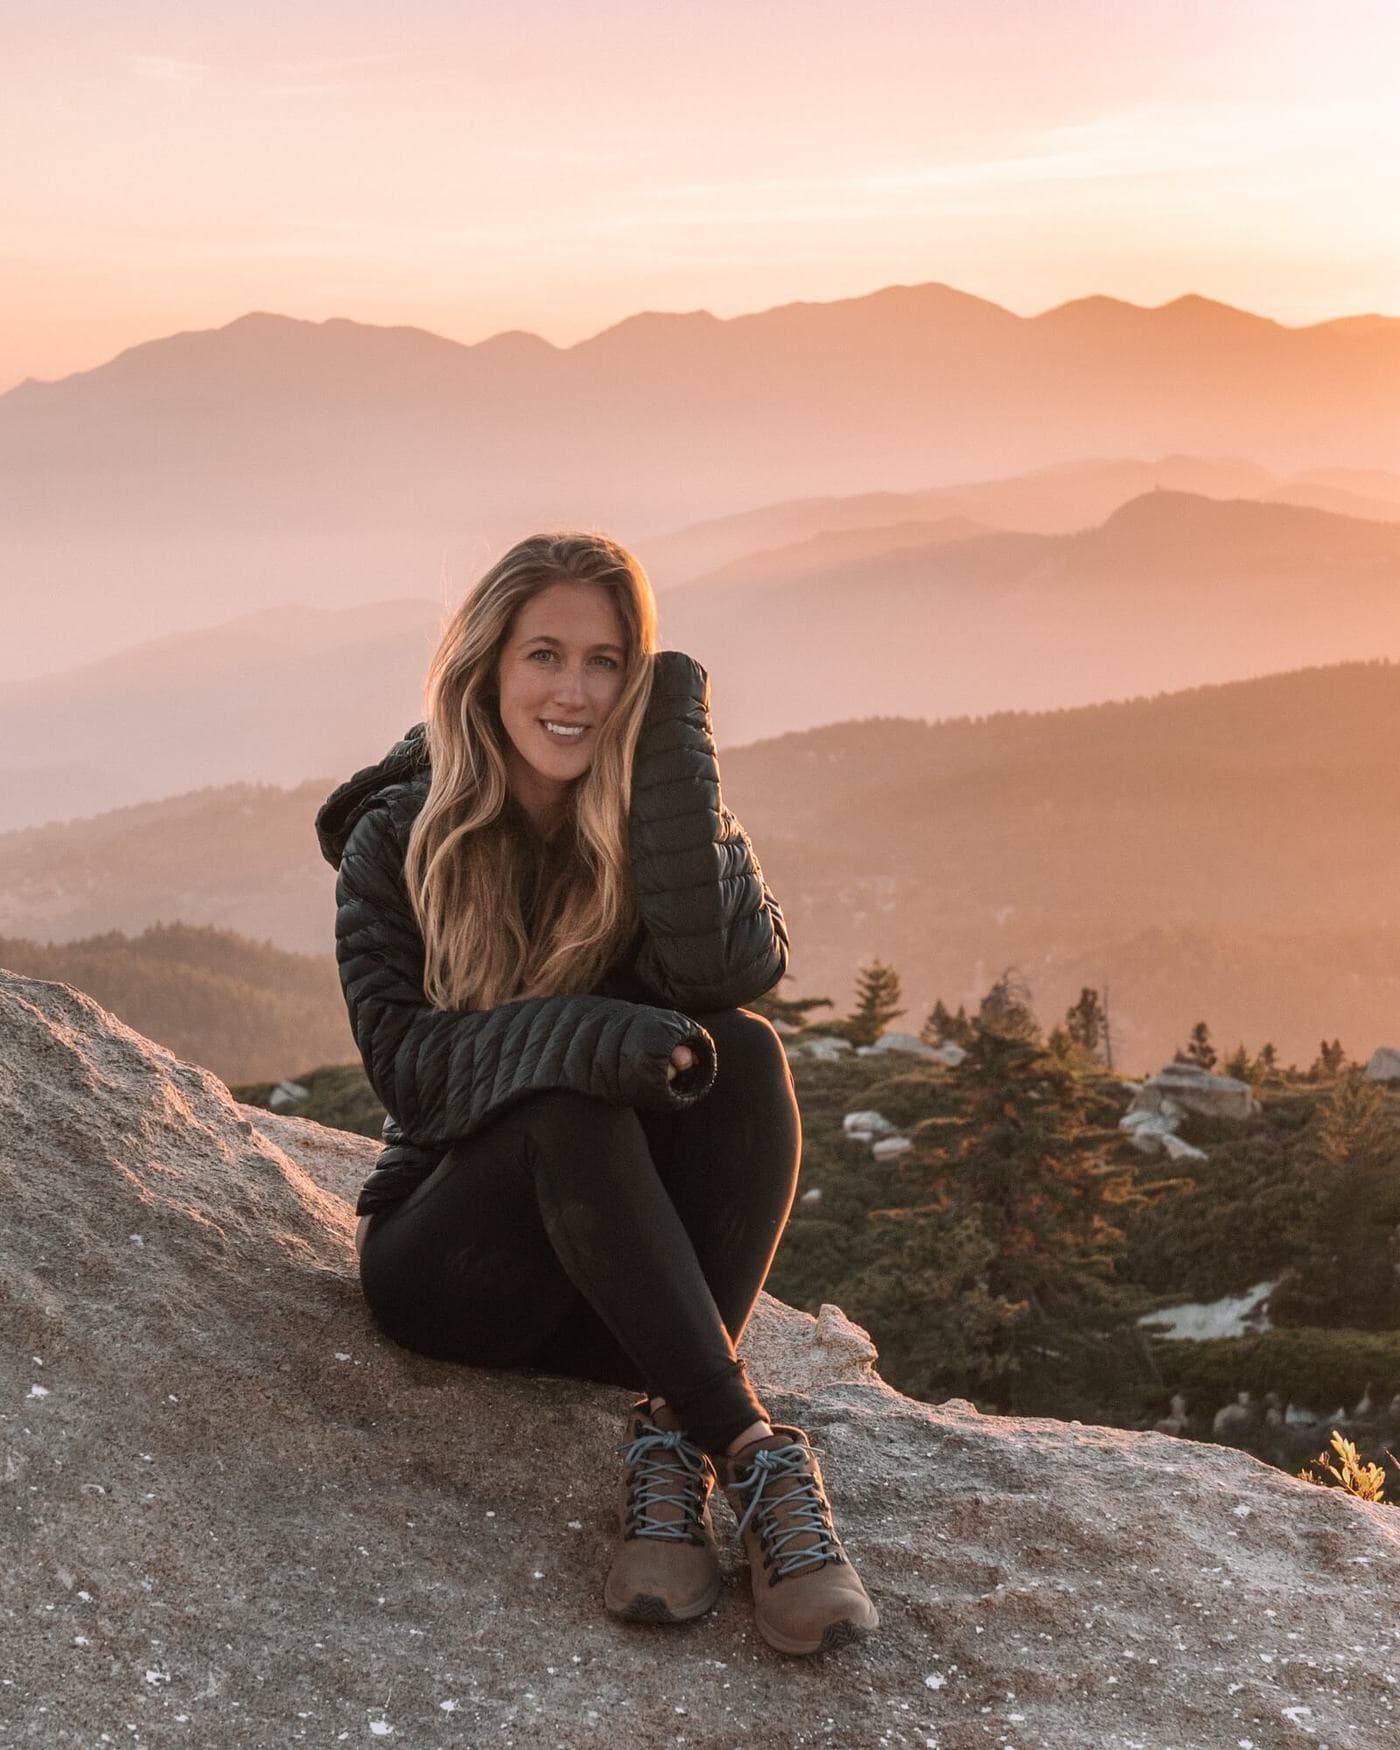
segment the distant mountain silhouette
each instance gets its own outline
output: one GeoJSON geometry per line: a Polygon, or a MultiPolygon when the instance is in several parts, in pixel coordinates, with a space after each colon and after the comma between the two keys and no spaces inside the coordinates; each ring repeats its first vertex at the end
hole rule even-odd
{"type": "Polygon", "coordinates": [[[1303,507],[1154,491],[1119,507],[1101,526],[1067,535],[1001,533],[903,548],[817,567],[806,559],[786,577],[771,554],[747,581],[741,561],[725,569],[722,588],[700,581],[663,597],[665,636],[713,671],[718,731],[743,740],[873,713],[934,718],[1012,709],[1038,710],[1140,696],[1326,662],[1400,655],[1400,525],[1349,519],[1303,507]]]}
{"type": "MultiPolygon", "coordinates": [[[[1047,1026],[1089,985],[1108,985],[1121,1069],[1156,1068],[1204,1017],[1219,1047],[1274,1041],[1286,1061],[1311,1062],[1320,1037],[1339,1037],[1354,1056],[1400,1040],[1400,925],[1392,898],[1400,882],[1399,665],[1375,662],[1318,668],[1124,703],[930,723],[888,716],[840,723],[723,752],[724,797],[751,833],[793,930],[792,994],[826,995],[847,1009],[860,965],[876,954],[900,969],[909,1023],[916,1029],[935,1000],[975,1003],[1008,963],[1022,968],[1047,1026]]],[[[173,922],[223,928],[297,953],[331,952],[334,881],[314,842],[313,814],[344,768],[291,790],[246,786],[211,788],[65,825],[0,835],[0,936],[46,942],[173,922]]]]}
{"type": "Polygon", "coordinates": [[[659,590],[713,575],[763,549],[791,547],[849,531],[861,533],[875,551],[875,533],[921,521],[969,519],[993,528],[1042,533],[1070,533],[1100,522],[1124,501],[1161,488],[1215,498],[1241,498],[1305,504],[1371,520],[1400,521],[1400,475],[1374,470],[1314,470],[1285,479],[1251,463],[1174,454],[1155,460],[1087,460],[1053,465],[1024,474],[905,493],[890,492],[795,500],[698,523],[648,541],[644,550],[650,576],[659,590]]]}
{"type": "Polygon", "coordinates": [[[314,771],[335,770],[357,749],[378,742],[385,747],[422,714],[422,682],[444,618],[444,608],[430,601],[401,600],[336,611],[294,605],[247,615],[206,631],[167,634],[74,670],[0,688],[0,829],[90,815],[98,810],[160,798],[194,787],[244,781],[294,783],[314,771]]]}
{"type": "MultiPolygon", "coordinates": [[[[958,524],[845,530],[743,559],[661,597],[661,643],[693,653],[710,671],[719,746],[871,715],[942,717],[1123,699],[1333,660],[1400,655],[1400,525],[1346,518],[1300,506],[1155,491],[1120,505],[1100,526],[1068,534],[962,533],[958,524]]],[[[430,602],[392,602],[334,612],[304,609],[259,612],[208,632],[166,636],[91,666],[0,690],[0,829],[37,823],[239,779],[284,784],[369,761],[422,715],[422,681],[447,610],[430,602]]]]}
{"type": "MultiPolygon", "coordinates": [[[[748,553],[681,587],[718,591],[733,583],[748,587],[771,582],[790,582],[839,562],[867,561],[898,550],[933,546],[991,532],[969,517],[952,516],[939,519],[902,521],[868,527],[828,529],[787,544],[748,553]]],[[[669,605],[677,592],[673,588],[667,599],[669,605]]]]}
{"type": "Polygon", "coordinates": [[[446,564],[454,588],[487,553],[530,529],[562,523],[606,527],[630,542],[701,519],[794,497],[914,489],[1093,455],[1150,455],[1209,446],[1273,469],[1400,466],[1400,322],[1382,319],[1293,328],[1192,296],[1152,309],[1094,297],[1026,319],[936,282],[822,304],[795,303],[743,316],[641,313],[567,349],[515,332],[467,347],[418,330],[251,314],[218,330],[155,339],[58,383],[25,382],[0,398],[0,462],[9,488],[0,522],[0,563],[16,598],[8,623],[8,673],[55,668],[110,651],[133,622],[185,629],[289,598],[326,606],[421,593],[446,564]]]}

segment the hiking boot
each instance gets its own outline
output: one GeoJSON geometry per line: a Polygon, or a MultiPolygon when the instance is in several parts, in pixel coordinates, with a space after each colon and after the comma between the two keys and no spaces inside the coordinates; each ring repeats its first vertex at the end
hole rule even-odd
{"type": "Polygon", "coordinates": [[[764,1639],[777,1650],[792,1654],[816,1654],[861,1638],[878,1626],[879,1616],[835,1533],[820,1471],[806,1434],[796,1426],[774,1425],[773,1435],[756,1439],[720,1461],[724,1492],[736,1516],[749,1561],[757,1626],[764,1639]]]}
{"type": "Polygon", "coordinates": [[[628,1440],[621,1448],[626,1464],[619,1504],[621,1535],[605,1585],[605,1603],[609,1612],[638,1623],[682,1622],[702,1615],[716,1603],[720,1589],[719,1566],[708,1502],[717,1475],[709,1456],[686,1436],[669,1404],[651,1415],[648,1398],[632,1405],[628,1440]]]}

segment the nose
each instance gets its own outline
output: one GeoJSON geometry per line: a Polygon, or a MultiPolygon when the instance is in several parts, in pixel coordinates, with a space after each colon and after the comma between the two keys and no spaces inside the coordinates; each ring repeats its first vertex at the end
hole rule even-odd
{"type": "Polygon", "coordinates": [[[582,670],[564,664],[557,673],[554,695],[559,702],[582,703],[586,698],[582,670]]]}

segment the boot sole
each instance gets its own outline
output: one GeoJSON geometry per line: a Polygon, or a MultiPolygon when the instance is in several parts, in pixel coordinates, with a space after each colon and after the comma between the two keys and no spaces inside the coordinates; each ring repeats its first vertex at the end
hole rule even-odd
{"type": "Polygon", "coordinates": [[[827,1625],[817,1642],[797,1642],[771,1630],[761,1621],[757,1624],[760,1633],[767,1642],[778,1651],[795,1655],[812,1655],[824,1653],[866,1639],[876,1625],[860,1625],[848,1619],[840,1619],[827,1625]]]}
{"type": "Polygon", "coordinates": [[[689,1606],[677,1609],[670,1606],[660,1597],[642,1594],[636,1595],[621,1607],[607,1606],[611,1613],[623,1620],[645,1624],[663,1624],[690,1621],[708,1612],[718,1600],[720,1588],[717,1582],[712,1591],[689,1606]]]}

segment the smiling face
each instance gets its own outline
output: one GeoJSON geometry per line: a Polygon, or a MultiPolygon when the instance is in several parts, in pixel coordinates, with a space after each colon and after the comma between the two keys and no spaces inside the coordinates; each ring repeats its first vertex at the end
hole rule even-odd
{"type": "Polygon", "coordinates": [[[500,710],[506,733],[506,763],[511,792],[547,837],[558,823],[569,787],[590,767],[598,732],[618,700],[626,675],[626,630],[608,589],[591,583],[563,580],[542,590],[520,608],[496,663],[500,710]],[[581,733],[559,734],[545,725],[582,726],[581,733]]]}

